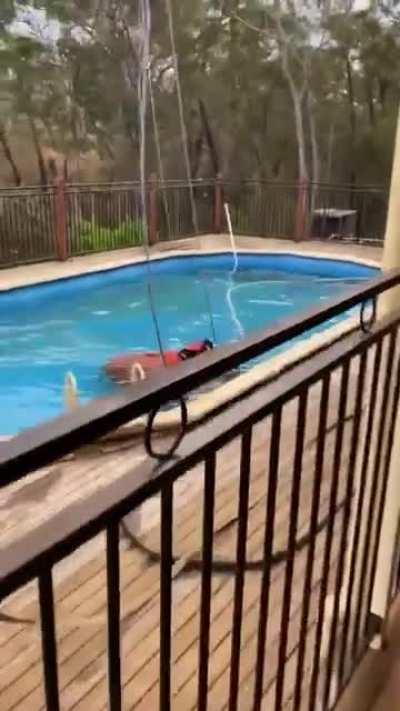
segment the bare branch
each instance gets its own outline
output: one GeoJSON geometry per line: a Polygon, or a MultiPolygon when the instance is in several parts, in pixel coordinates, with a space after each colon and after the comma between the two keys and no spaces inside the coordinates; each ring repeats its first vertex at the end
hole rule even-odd
{"type": "Polygon", "coordinates": [[[253,31],[259,34],[266,35],[268,34],[268,30],[264,29],[265,28],[260,28],[245,20],[237,14],[235,13],[229,14],[231,15],[226,14],[225,17],[232,18],[236,20],[244,26],[252,31],[253,31]]]}

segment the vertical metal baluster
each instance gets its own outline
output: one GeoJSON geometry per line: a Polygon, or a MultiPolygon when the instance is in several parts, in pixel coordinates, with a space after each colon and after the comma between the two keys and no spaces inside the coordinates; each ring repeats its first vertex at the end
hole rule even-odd
{"type": "Polygon", "coordinates": [[[161,533],[160,596],[160,711],[170,711],[171,707],[171,631],[172,609],[172,540],[173,518],[173,484],[169,482],[163,488],[161,494],[161,533]]]}
{"type": "Polygon", "coordinates": [[[273,545],[276,505],[276,498],[278,479],[282,411],[280,406],[272,415],[272,422],[270,448],[270,454],[266,511],[263,559],[263,572],[261,586],[259,617],[259,629],[258,633],[255,678],[254,700],[253,711],[260,711],[262,702],[265,655],[265,647],[267,636],[267,628],[269,609],[271,562],[273,545]]]}
{"type": "Polygon", "coordinates": [[[121,671],[120,642],[120,571],[119,548],[119,524],[114,522],[107,527],[107,547],[106,551],[107,557],[107,596],[108,618],[108,673],[109,707],[110,711],[120,711],[122,706],[121,671]]]}
{"type": "Polygon", "coordinates": [[[328,704],[331,688],[331,684],[336,645],[338,621],[343,580],[348,531],[352,505],[352,496],[354,483],[355,467],[358,448],[364,387],[367,359],[367,354],[364,350],[360,359],[352,435],[351,446],[347,471],[347,475],[345,495],[345,505],[343,515],[342,530],[337,570],[335,584],[334,603],[328,648],[328,655],[326,669],[326,677],[324,693],[324,704],[328,704]]]}
{"type": "MultiPolygon", "coordinates": [[[[27,231],[26,233],[27,237],[27,242],[23,246],[23,255],[24,262],[26,258],[26,254],[32,253],[35,249],[31,247],[35,244],[35,238],[33,229],[31,216],[32,212],[32,204],[35,198],[31,195],[28,195],[27,200],[27,204],[28,212],[26,221],[27,231]]],[[[17,255],[18,262],[20,260],[19,254],[17,255]]]]}
{"type": "Polygon", "coordinates": [[[311,595],[315,552],[319,515],[322,479],[323,475],[327,424],[330,389],[330,372],[324,378],[322,382],[317,440],[317,448],[315,462],[315,468],[309,532],[309,545],[304,582],[298,655],[294,698],[293,711],[299,711],[301,704],[304,664],[307,640],[307,634],[311,595]]]}
{"type": "Polygon", "coordinates": [[[47,711],[60,711],[60,706],[58,680],[57,649],[54,606],[54,596],[51,569],[41,572],[39,579],[39,597],[41,626],[42,648],[44,671],[44,680],[46,704],[47,711]]]}
{"type": "Polygon", "coordinates": [[[14,235],[14,246],[18,251],[20,248],[22,234],[21,227],[18,220],[14,218],[15,210],[18,205],[18,201],[13,197],[11,196],[6,198],[4,209],[6,224],[7,237],[6,238],[4,260],[2,263],[11,265],[14,261],[14,255],[12,254],[11,235],[14,235]]]}
{"type": "Polygon", "coordinates": [[[344,423],[346,411],[349,375],[349,361],[346,361],[342,368],[341,386],[339,403],[338,424],[336,436],[329,506],[328,520],[320,588],[317,623],[315,641],[315,647],[310,688],[309,711],[315,711],[316,699],[320,668],[320,662],[321,646],[325,612],[325,606],[328,587],[331,552],[333,540],[335,517],[335,511],[337,504],[337,497],[339,485],[340,464],[341,460],[344,423]]]}
{"type": "Polygon", "coordinates": [[[21,226],[17,218],[18,212],[23,212],[27,204],[27,195],[17,195],[5,195],[3,205],[3,216],[5,233],[2,242],[1,258],[1,263],[10,266],[17,261],[16,255],[21,249],[22,236],[24,236],[24,252],[26,252],[25,245],[25,233],[22,235],[21,226]]]}
{"type": "Polygon", "coordinates": [[[366,531],[362,559],[359,591],[353,635],[352,651],[354,658],[357,654],[359,642],[361,618],[361,613],[363,605],[363,591],[369,587],[366,585],[368,569],[369,554],[371,545],[371,538],[373,526],[374,513],[379,481],[379,476],[381,469],[381,455],[388,410],[387,406],[390,392],[390,385],[393,372],[389,364],[393,359],[396,339],[393,331],[390,336],[390,340],[388,354],[388,361],[383,388],[383,395],[381,404],[382,410],[379,424],[375,457],[372,477],[370,498],[367,517],[368,525],[366,531]]]}
{"type": "Polygon", "coordinates": [[[46,222],[47,244],[47,251],[49,258],[53,258],[53,249],[52,245],[53,243],[52,234],[53,236],[52,227],[53,222],[52,219],[52,203],[54,191],[53,187],[48,193],[46,203],[46,222]]]}
{"type": "Polygon", "coordinates": [[[369,450],[376,403],[377,388],[378,384],[381,363],[382,351],[382,343],[380,340],[376,347],[371,387],[370,391],[368,417],[365,435],[363,454],[362,466],[359,485],[359,491],[355,521],[354,536],[352,542],[352,546],[348,587],[345,612],[343,624],[343,630],[342,643],[339,658],[338,677],[339,685],[341,685],[343,680],[344,668],[347,650],[347,645],[350,622],[353,592],[354,591],[356,570],[358,561],[358,550],[359,546],[364,502],[367,479],[369,450]]]}
{"type": "MultiPolygon", "coordinates": [[[[371,571],[373,576],[375,572],[378,555],[380,539],[380,533],[382,525],[390,467],[392,450],[395,430],[396,420],[398,410],[400,393],[400,358],[396,367],[395,386],[392,403],[388,436],[384,461],[382,488],[380,501],[378,510],[377,533],[373,551],[371,571]]],[[[373,591],[374,579],[372,578],[368,596],[367,611],[370,611],[373,591]]]]}
{"type": "Polygon", "coordinates": [[[287,557],[281,617],[281,626],[275,698],[275,711],[281,711],[283,702],[286,665],[286,659],[292,591],[298,521],[302,475],[302,467],[308,396],[308,389],[300,393],[298,407],[296,441],[294,458],[289,525],[288,536],[287,557]]]}
{"type": "Polygon", "coordinates": [[[201,604],[200,621],[199,662],[198,697],[198,711],[206,711],[207,707],[208,681],[209,655],[210,623],[212,576],[213,542],[214,511],[215,503],[215,469],[216,461],[215,452],[207,457],[205,465],[205,482],[203,506],[203,555],[201,604]]]}
{"type": "Polygon", "coordinates": [[[245,571],[248,517],[251,447],[252,432],[250,428],[244,432],[242,437],[240,471],[238,518],[238,527],[236,561],[236,572],[234,598],[234,606],[232,628],[229,703],[229,711],[236,711],[238,698],[240,657],[241,633],[245,571]]]}
{"type": "Polygon", "coordinates": [[[46,257],[51,258],[51,254],[49,249],[50,241],[49,236],[48,213],[48,204],[49,200],[50,190],[48,187],[46,194],[43,198],[42,205],[42,212],[41,217],[43,232],[45,236],[46,252],[46,257]]]}

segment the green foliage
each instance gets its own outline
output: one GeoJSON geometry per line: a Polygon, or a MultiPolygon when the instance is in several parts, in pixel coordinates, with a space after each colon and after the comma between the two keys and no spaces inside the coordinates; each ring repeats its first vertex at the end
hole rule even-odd
{"type": "Polygon", "coordinates": [[[75,246],[75,250],[80,252],[103,251],[119,248],[141,246],[144,241],[144,228],[143,223],[139,220],[127,219],[118,226],[114,228],[102,226],[87,220],[81,220],[79,227],[78,237],[75,246]]]}

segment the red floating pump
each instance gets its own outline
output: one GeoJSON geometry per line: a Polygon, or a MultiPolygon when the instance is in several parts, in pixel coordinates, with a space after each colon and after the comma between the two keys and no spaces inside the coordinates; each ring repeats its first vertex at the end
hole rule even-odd
{"type": "Polygon", "coordinates": [[[173,366],[207,351],[213,349],[213,342],[206,338],[205,340],[192,343],[180,350],[169,350],[162,354],[155,352],[133,352],[119,355],[111,359],[105,366],[105,371],[110,378],[120,383],[127,383],[147,377],[150,372],[156,369],[164,366],[168,367],[173,366]]]}

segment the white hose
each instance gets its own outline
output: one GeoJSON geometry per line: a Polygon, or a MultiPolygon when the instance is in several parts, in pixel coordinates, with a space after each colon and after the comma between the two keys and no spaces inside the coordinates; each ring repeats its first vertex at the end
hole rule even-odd
{"type": "Polygon", "coordinates": [[[145,230],[144,243],[148,258],[149,252],[147,215],[146,184],[146,122],[148,103],[148,70],[150,63],[150,45],[151,23],[151,13],[149,0],[143,0],[139,3],[140,25],[142,32],[142,40],[140,48],[138,88],[139,148],[140,184],[140,192],[141,210],[144,232],[145,230]]]}
{"type": "Polygon", "coordinates": [[[238,256],[234,236],[231,218],[229,205],[226,203],[224,203],[224,207],[228,228],[229,233],[230,237],[234,262],[234,267],[232,271],[232,275],[236,273],[238,268],[238,256]]]}
{"type": "MultiPolygon", "coordinates": [[[[245,335],[244,329],[237,315],[232,298],[232,293],[237,287],[233,282],[227,292],[227,303],[234,324],[241,339],[243,339],[245,335]]],[[[229,205],[224,202],[224,207],[226,219],[232,247],[232,251],[234,263],[233,269],[231,272],[231,276],[237,272],[238,266],[238,258],[230,213],[229,205]]]]}
{"type": "Polygon", "coordinates": [[[233,303],[232,296],[233,291],[237,289],[239,285],[233,285],[228,289],[226,298],[228,306],[231,316],[231,317],[234,324],[241,339],[245,338],[245,332],[243,327],[237,315],[236,310],[233,303]]]}

